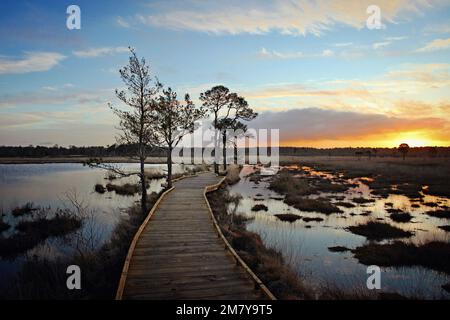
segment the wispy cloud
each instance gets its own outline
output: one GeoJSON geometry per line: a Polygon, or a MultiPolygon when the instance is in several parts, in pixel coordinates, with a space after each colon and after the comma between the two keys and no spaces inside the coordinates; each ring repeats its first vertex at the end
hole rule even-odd
{"type": "Polygon", "coordinates": [[[67,57],[57,52],[26,52],[23,58],[0,57],[0,74],[19,74],[33,72],[38,72],[47,71],[51,69],[57,65],[67,57]]]}
{"type": "Polygon", "coordinates": [[[436,39],[430,42],[423,47],[418,49],[417,52],[429,52],[448,49],[450,48],[450,38],[446,38],[448,39],[436,39]]]}
{"type": "Polygon", "coordinates": [[[5,128],[21,126],[26,126],[41,121],[41,117],[31,114],[26,114],[6,113],[0,113],[0,126],[1,128],[5,128]]]}
{"type": "Polygon", "coordinates": [[[425,115],[439,117],[446,117],[446,111],[441,107],[449,101],[450,77],[450,64],[406,64],[368,79],[337,79],[298,83],[289,83],[273,84],[252,89],[242,90],[241,94],[249,99],[250,103],[261,110],[268,109],[289,109],[303,107],[316,107],[324,109],[384,114],[389,116],[412,117],[418,117],[425,115]],[[410,111],[406,107],[409,103],[410,111]],[[414,105],[414,112],[411,111],[414,105]]]}
{"type": "Polygon", "coordinates": [[[305,56],[302,52],[298,51],[299,52],[279,52],[274,50],[270,51],[263,47],[259,52],[258,54],[261,58],[276,59],[295,59],[304,58],[305,56]]]}
{"type": "Polygon", "coordinates": [[[341,43],[337,43],[333,45],[336,47],[345,47],[352,46],[353,44],[353,42],[345,42],[341,43]]]}
{"type": "MultiPolygon", "coordinates": [[[[135,19],[145,24],[179,30],[189,30],[219,34],[238,34],[242,33],[263,34],[274,31],[289,35],[304,35],[309,34],[320,35],[335,26],[341,24],[356,28],[364,28],[368,16],[366,10],[369,5],[373,4],[372,0],[353,1],[341,0],[321,0],[311,1],[307,0],[289,1],[249,1],[244,4],[240,1],[227,0],[210,2],[202,1],[189,1],[173,3],[162,7],[162,11],[149,15],[139,14],[135,19]]],[[[382,16],[385,23],[396,22],[407,14],[417,14],[423,9],[441,1],[405,0],[378,0],[376,4],[383,9],[382,16]]]]}
{"type": "Polygon", "coordinates": [[[450,24],[448,23],[444,23],[446,24],[436,24],[425,27],[424,32],[426,34],[446,34],[450,33],[450,24]]]}
{"type": "Polygon", "coordinates": [[[114,98],[113,89],[75,91],[71,90],[59,90],[63,87],[53,86],[47,86],[45,91],[23,92],[12,95],[9,94],[0,96],[0,108],[16,108],[20,106],[41,105],[65,105],[69,104],[76,105],[86,105],[101,104],[105,105],[114,98]]]}
{"type": "Polygon", "coordinates": [[[295,52],[282,52],[274,50],[267,50],[267,49],[263,47],[258,53],[259,58],[272,59],[300,59],[304,58],[325,57],[329,57],[334,56],[334,51],[327,49],[323,50],[321,53],[315,54],[305,54],[299,51],[295,52]]]}
{"type": "Polygon", "coordinates": [[[116,23],[121,27],[126,28],[131,28],[131,26],[129,22],[124,18],[120,16],[119,15],[116,19],[116,23]]]}
{"type": "Polygon", "coordinates": [[[58,90],[68,88],[72,88],[75,86],[71,83],[66,83],[61,86],[45,86],[41,88],[48,91],[60,91],[58,90]]]}
{"type": "Polygon", "coordinates": [[[375,49],[375,50],[389,46],[392,43],[389,41],[384,41],[382,42],[377,42],[372,45],[373,49],[375,49]]]}
{"type": "Polygon", "coordinates": [[[393,36],[389,37],[385,37],[385,40],[390,41],[399,41],[408,39],[408,37],[406,36],[393,36]]]}
{"type": "Polygon", "coordinates": [[[108,55],[113,55],[113,54],[129,52],[129,48],[122,46],[118,46],[120,47],[108,47],[92,48],[84,50],[74,51],[73,54],[78,57],[87,58],[91,58],[103,56],[108,55]]]}

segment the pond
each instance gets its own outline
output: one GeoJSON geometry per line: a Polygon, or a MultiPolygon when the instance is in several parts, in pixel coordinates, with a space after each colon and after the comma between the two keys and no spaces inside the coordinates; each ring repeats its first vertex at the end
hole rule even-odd
{"type": "MultiPolygon", "coordinates": [[[[21,221],[34,219],[37,213],[16,217],[12,214],[13,209],[31,202],[33,207],[44,209],[49,212],[59,208],[75,211],[73,200],[82,205],[86,214],[80,233],[84,238],[89,238],[93,245],[99,247],[110,238],[112,231],[121,218],[127,218],[127,209],[140,199],[139,194],[129,196],[117,194],[113,192],[97,193],[94,189],[95,184],[105,185],[109,182],[106,171],[98,168],[91,168],[75,163],[60,163],[56,164],[8,164],[0,165],[0,213],[2,220],[11,226],[8,230],[1,232],[0,237],[5,238],[9,237],[16,232],[14,227],[21,221]]],[[[20,268],[24,260],[32,256],[51,258],[67,255],[73,250],[73,244],[65,237],[52,237],[30,250],[13,258],[0,257],[0,292],[13,279],[14,275],[20,268]]],[[[166,179],[151,179],[147,189],[149,193],[162,191],[166,179]]],[[[112,180],[113,184],[137,183],[139,179],[135,176],[112,180]]],[[[146,171],[161,172],[166,169],[166,165],[154,164],[146,164],[146,171]]],[[[127,163],[116,165],[125,170],[132,171],[137,171],[139,164],[127,163]]],[[[182,173],[188,166],[174,165],[174,173],[182,173]]]]}
{"type": "MultiPolygon", "coordinates": [[[[435,218],[423,213],[427,211],[450,207],[450,199],[425,195],[420,202],[398,194],[391,194],[384,198],[373,195],[368,185],[363,182],[369,178],[343,179],[341,175],[316,171],[307,167],[297,167],[304,177],[320,176],[322,178],[354,185],[346,191],[339,193],[321,193],[308,196],[313,199],[319,197],[330,199],[332,203],[349,202],[356,198],[372,199],[373,202],[358,204],[351,208],[339,207],[344,213],[326,215],[322,213],[301,211],[285,203],[282,196],[268,188],[270,177],[266,177],[256,183],[247,176],[260,168],[245,165],[240,174],[241,180],[229,189],[231,195],[241,195],[242,197],[237,206],[229,204],[229,211],[248,217],[247,229],[260,235],[266,246],[274,248],[282,253],[285,260],[301,277],[311,287],[318,291],[322,288],[337,288],[355,292],[368,292],[366,281],[368,277],[367,266],[360,264],[353,256],[352,252],[332,252],[327,248],[335,246],[342,246],[352,249],[368,243],[365,237],[349,232],[347,227],[371,221],[383,221],[414,234],[411,238],[399,240],[421,244],[428,240],[449,241],[449,233],[437,228],[446,223],[445,219],[435,218]],[[413,217],[410,222],[400,223],[392,221],[388,209],[398,209],[410,213],[413,217]],[[293,222],[281,221],[274,214],[290,214],[311,218],[322,218],[322,221],[305,221],[301,218],[293,222]],[[255,212],[250,209],[257,204],[264,204],[269,210],[255,212]]],[[[440,287],[449,282],[450,276],[422,267],[381,268],[381,286],[383,292],[395,292],[407,296],[430,298],[450,298],[450,294],[440,287]]],[[[388,243],[386,239],[379,243],[388,243]]]]}

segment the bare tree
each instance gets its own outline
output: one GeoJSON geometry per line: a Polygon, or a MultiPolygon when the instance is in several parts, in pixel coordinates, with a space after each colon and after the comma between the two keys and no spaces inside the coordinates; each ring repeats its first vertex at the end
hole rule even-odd
{"type": "Polygon", "coordinates": [[[121,78],[126,87],[126,90],[115,90],[116,96],[130,109],[125,111],[108,105],[119,118],[120,122],[118,128],[121,132],[116,138],[118,144],[133,146],[133,152],[130,157],[138,160],[140,164],[140,168],[138,172],[131,172],[123,170],[114,165],[102,163],[101,159],[91,159],[87,164],[93,167],[99,167],[110,171],[120,176],[130,176],[135,175],[139,177],[141,189],[141,209],[144,216],[147,212],[147,197],[145,171],[145,160],[147,156],[147,151],[157,143],[157,138],[154,131],[155,95],[159,92],[161,85],[158,80],[153,78],[150,73],[149,67],[144,58],[139,59],[136,54],[134,49],[130,48],[131,53],[128,64],[119,70],[121,78]]]}
{"type": "MultiPolygon", "coordinates": [[[[239,120],[247,121],[251,121],[259,115],[250,108],[246,100],[242,97],[234,93],[230,94],[230,102],[227,107],[227,111],[224,116],[220,120],[219,127],[222,131],[223,165],[223,170],[226,170],[227,163],[226,156],[227,133],[227,129],[237,130],[238,129],[243,129],[247,130],[247,126],[246,126],[239,120]]],[[[236,148],[234,152],[237,152],[236,148]]]]}
{"type": "MultiPolygon", "coordinates": [[[[231,102],[231,99],[229,89],[224,86],[220,85],[212,88],[200,94],[200,99],[203,103],[203,107],[210,113],[213,115],[213,126],[216,131],[214,137],[214,142],[215,150],[217,150],[218,144],[218,135],[217,133],[219,121],[219,115],[221,111],[228,107],[231,102]]],[[[219,172],[219,167],[217,161],[218,154],[215,151],[214,170],[217,175],[219,172]]]]}
{"type": "Polygon", "coordinates": [[[197,108],[191,100],[188,94],[185,95],[183,104],[177,99],[177,95],[170,87],[166,90],[163,90],[163,94],[159,96],[157,103],[155,105],[155,113],[154,126],[155,132],[159,139],[160,145],[164,145],[167,149],[167,160],[168,176],[167,180],[169,189],[172,185],[172,151],[177,146],[184,136],[193,132],[196,128],[196,122],[205,116],[205,112],[203,108],[197,108]]]}
{"type": "MultiPolygon", "coordinates": [[[[223,165],[225,171],[226,169],[226,144],[227,138],[226,133],[226,129],[232,129],[233,125],[239,120],[249,121],[255,118],[258,115],[249,107],[247,102],[244,98],[239,96],[235,93],[231,93],[228,88],[221,85],[219,85],[208,90],[200,95],[200,100],[203,101],[203,105],[213,116],[213,125],[216,130],[215,139],[215,149],[217,149],[218,143],[217,130],[222,130],[223,156],[224,160],[223,165]]],[[[214,163],[215,172],[219,173],[219,169],[216,159],[214,163]]],[[[217,159],[217,154],[214,158],[217,159]]]]}

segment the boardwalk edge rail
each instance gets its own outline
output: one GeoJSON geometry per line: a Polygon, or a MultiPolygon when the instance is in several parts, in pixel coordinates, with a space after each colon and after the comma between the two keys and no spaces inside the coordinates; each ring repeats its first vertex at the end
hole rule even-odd
{"type": "MultiPolygon", "coordinates": [[[[137,243],[143,231],[146,227],[150,220],[154,212],[156,211],[160,204],[167,194],[176,189],[172,186],[171,188],[163,192],[155,203],[145,219],[134,236],[129,248],[124,264],[119,282],[118,288],[116,293],[115,300],[122,300],[123,292],[125,287],[129,266],[137,243]]],[[[174,182],[189,177],[197,176],[197,174],[186,176],[171,180],[174,182]]]]}
{"type": "Polygon", "coordinates": [[[221,238],[224,243],[226,248],[231,254],[236,261],[236,263],[241,265],[241,266],[249,275],[255,284],[255,288],[259,287],[266,297],[272,300],[277,300],[276,298],[267,287],[241,258],[230,244],[226,238],[223,234],[210,206],[209,202],[206,195],[207,193],[212,192],[218,189],[227,177],[223,177],[219,182],[213,185],[206,186],[203,193],[210,215],[212,221],[219,237],[221,238]]]}

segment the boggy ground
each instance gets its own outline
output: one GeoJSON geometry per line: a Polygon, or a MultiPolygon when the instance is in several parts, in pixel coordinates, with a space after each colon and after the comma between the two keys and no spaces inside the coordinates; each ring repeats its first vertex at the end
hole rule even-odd
{"type": "Polygon", "coordinates": [[[280,162],[283,165],[299,164],[313,167],[314,169],[336,173],[342,173],[344,178],[348,178],[367,177],[372,179],[367,181],[374,193],[383,196],[390,194],[402,194],[414,198],[421,198],[421,191],[428,194],[438,196],[450,196],[450,158],[406,158],[404,161],[402,158],[386,157],[359,158],[355,157],[312,157],[281,157],[280,162]]]}
{"type": "MultiPolygon", "coordinates": [[[[256,214],[261,215],[272,215],[290,225],[285,229],[320,227],[320,224],[305,225],[302,221],[307,222],[311,219],[318,219],[319,223],[325,220],[329,223],[333,221],[331,228],[343,230],[365,238],[368,242],[362,239],[360,244],[345,246],[328,246],[328,250],[337,254],[348,252],[347,255],[352,255],[362,264],[377,264],[378,259],[386,259],[378,265],[393,267],[415,267],[419,266],[448,274],[441,262],[449,260],[448,238],[444,234],[448,231],[449,205],[448,196],[436,197],[430,196],[433,177],[439,176],[438,171],[446,172],[448,166],[442,161],[435,160],[431,170],[425,159],[410,161],[392,160],[391,169],[399,167],[397,175],[382,167],[387,163],[361,164],[355,161],[366,162],[370,160],[338,159],[324,159],[318,164],[309,157],[305,162],[295,161],[284,167],[274,176],[262,176],[256,166],[244,177],[251,183],[248,189],[254,191],[247,203],[258,200],[258,205],[268,204],[269,210],[256,214]],[[422,171],[427,186],[423,185],[417,172],[407,179],[407,187],[400,187],[395,179],[400,176],[405,181],[408,171],[422,171]],[[388,196],[381,194],[375,179],[383,179],[386,174],[391,174],[387,188],[383,186],[388,196]],[[282,201],[295,211],[290,209],[278,210],[284,206],[274,206],[271,199],[282,201]],[[279,195],[263,192],[266,187],[279,195]],[[310,213],[317,216],[313,218],[309,218],[310,213]],[[397,259],[390,259],[394,254],[397,259]],[[360,170],[354,169],[360,167],[364,168],[360,170]]],[[[322,296],[329,296],[333,298],[345,298],[339,290],[330,286],[330,288],[321,288],[322,296]]],[[[244,209],[239,209],[240,213],[250,216],[255,216],[244,209]]],[[[436,185],[445,185],[446,181],[439,177],[436,185]]],[[[448,286],[444,283],[442,287],[445,291],[448,286]]],[[[404,293],[411,297],[417,297],[410,293],[404,293]]]]}
{"type": "MultiPolygon", "coordinates": [[[[137,230],[145,218],[140,209],[141,204],[137,203],[128,210],[128,217],[123,217],[116,226],[109,241],[100,247],[91,246],[90,241],[95,241],[96,235],[92,234],[92,239],[82,238],[71,238],[69,234],[67,241],[75,242],[76,250],[68,256],[52,258],[27,257],[22,268],[15,277],[10,286],[0,293],[0,299],[83,299],[113,299],[115,295],[123,266],[130,244],[137,230]],[[83,284],[81,290],[67,290],[66,283],[67,277],[66,270],[68,265],[79,265],[83,275],[83,284]]],[[[53,218],[40,218],[17,224],[18,233],[9,238],[1,238],[0,245],[0,253],[9,254],[17,254],[17,251],[11,252],[12,247],[22,252],[22,249],[28,249],[48,237],[57,237],[72,232],[84,221],[72,215],[61,213],[53,218]],[[27,248],[23,247],[28,244],[27,248]]],[[[151,193],[148,197],[147,207],[151,208],[157,200],[161,194],[151,193]]]]}
{"type": "Polygon", "coordinates": [[[238,200],[229,195],[226,184],[216,191],[208,194],[208,200],[211,206],[213,212],[226,238],[241,257],[278,299],[311,299],[310,290],[307,290],[300,279],[290,268],[285,265],[282,255],[275,250],[265,247],[259,235],[255,233],[247,231],[245,227],[246,219],[238,215],[228,214],[228,204],[238,200]]]}

